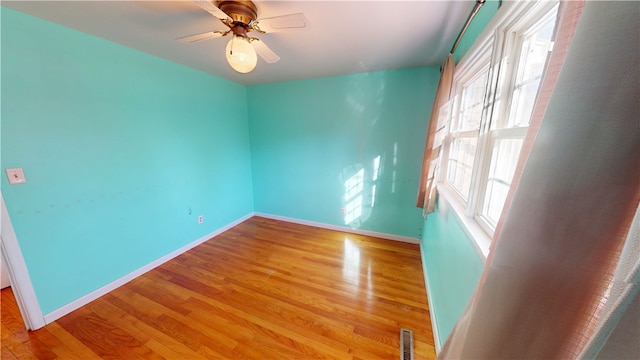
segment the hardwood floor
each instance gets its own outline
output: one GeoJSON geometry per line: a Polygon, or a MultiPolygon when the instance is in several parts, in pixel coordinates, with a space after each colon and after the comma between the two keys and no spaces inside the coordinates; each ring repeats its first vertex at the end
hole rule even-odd
{"type": "Polygon", "coordinates": [[[33,332],[26,332],[10,289],[2,290],[1,359],[219,359],[399,359],[399,328],[414,330],[415,359],[435,359],[435,354],[418,245],[397,242],[321,229],[254,217],[45,327],[33,332]]]}

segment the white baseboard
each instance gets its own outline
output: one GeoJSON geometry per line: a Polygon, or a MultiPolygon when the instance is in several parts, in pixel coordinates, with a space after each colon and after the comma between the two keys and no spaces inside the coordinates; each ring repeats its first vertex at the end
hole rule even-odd
{"type": "Polygon", "coordinates": [[[304,225],[338,231],[374,237],[397,241],[416,244],[420,244],[420,239],[409,237],[371,231],[365,230],[355,229],[345,226],[341,226],[317,222],[281,216],[257,212],[253,215],[261,217],[304,225]]]}
{"type": "Polygon", "coordinates": [[[222,233],[254,216],[254,214],[250,213],[188,244],[150,263],[112,282],[43,316],[45,323],[48,324],[66,315],[79,308],[121,286],[149,271],[182,254],[189,250],[222,233]]]}
{"type": "Polygon", "coordinates": [[[426,266],[423,264],[426,264],[426,261],[422,244],[421,243],[420,250],[421,258],[423,266],[423,271],[428,301],[428,305],[431,322],[432,332],[434,339],[434,343],[435,347],[436,355],[438,355],[442,349],[441,341],[437,324],[437,318],[433,307],[434,305],[429,285],[426,266]]]}

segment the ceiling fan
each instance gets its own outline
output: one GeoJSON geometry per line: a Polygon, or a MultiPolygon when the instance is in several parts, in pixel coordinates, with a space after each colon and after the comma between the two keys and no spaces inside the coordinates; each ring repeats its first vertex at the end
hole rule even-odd
{"type": "Polygon", "coordinates": [[[222,31],[210,31],[179,38],[175,40],[188,44],[221,37],[232,33],[232,37],[227,44],[225,53],[228,62],[235,71],[242,73],[252,72],[257,63],[257,53],[268,63],[274,63],[280,60],[279,56],[270,49],[261,39],[247,35],[252,31],[263,34],[298,28],[306,28],[308,21],[303,13],[299,13],[258,19],[257,8],[252,1],[227,0],[221,1],[193,0],[197,5],[219,19],[230,30],[222,31]]]}

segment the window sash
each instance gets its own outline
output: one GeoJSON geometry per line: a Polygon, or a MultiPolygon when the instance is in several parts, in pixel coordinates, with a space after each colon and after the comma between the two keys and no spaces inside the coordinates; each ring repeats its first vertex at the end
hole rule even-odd
{"type": "Polygon", "coordinates": [[[483,192],[482,196],[478,205],[475,217],[481,224],[488,234],[492,236],[502,211],[511,184],[526,132],[527,128],[518,128],[507,131],[494,130],[490,135],[488,156],[490,160],[489,165],[483,178],[483,183],[480,188],[483,192]],[[508,146],[510,144],[517,147],[517,151],[510,150],[508,146]],[[499,147],[502,144],[507,144],[507,149],[499,147]],[[499,187],[502,187],[503,192],[499,194],[499,187]]]}
{"type": "Polygon", "coordinates": [[[463,199],[467,199],[470,191],[473,172],[473,165],[475,157],[477,144],[477,137],[473,136],[458,136],[451,141],[449,153],[449,165],[447,171],[447,178],[453,187],[463,199]]]}
{"type": "Polygon", "coordinates": [[[472,61],[455,73],[451,103],[449,133],[444,136],[442,170],[439,181],[443,181],[455,191],[465,208],[465,215],[476,220],[486,233],[492,236],[503,206],[518,159],[521,145],[528,129],[528,123],[537,94],[544,67],[548,58],[551,37],[541,40],[535,35],[551,21],[554,25],[558,2],[538,2],[522,5],[534,10],[523,16],[515,17],[506,25],[496,30],[473,56],[472,61]],[[484,82],[484,96],[478,96],[480,82],[484,82]],[[474,121],[467,117],[472,112],[474,121]],[[541,62],[542,53],[547,54],[541,62]]]}

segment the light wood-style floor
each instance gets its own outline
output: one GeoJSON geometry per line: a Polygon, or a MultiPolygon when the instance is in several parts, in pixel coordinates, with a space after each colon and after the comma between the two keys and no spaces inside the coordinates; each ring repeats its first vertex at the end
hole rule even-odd
{"type": "Polygon", "coordinates": [[[409,244],[338,232],[254,217],[45,327],[33,332],[26,332],[10,288],[2,290],[1,359],[206,359],[399,359],[399,332],[402,327],[414,330],[415,359],[434,359],[435,355],[418,244],[409,244]]]}

